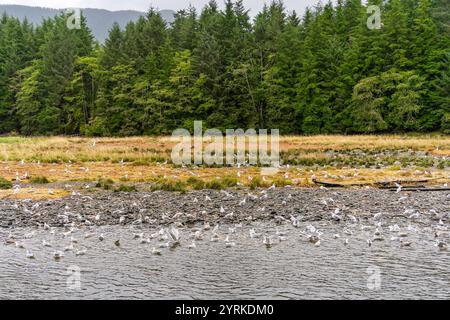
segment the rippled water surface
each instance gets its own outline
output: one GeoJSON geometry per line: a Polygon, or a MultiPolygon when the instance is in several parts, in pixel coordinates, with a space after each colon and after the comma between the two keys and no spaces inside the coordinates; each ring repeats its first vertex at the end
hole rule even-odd
{"type": "MultiPolygon", "coordinates": [[[[432,232],[419,224],[416,231],[409,229],[407,239],[412,242],[411,248],[400,248],[400,242],[389,239],[394,235],[387,230],[383,231],[384,241],[374,242],[370,248],[365,240],[373,231],[354,227],[353,235],[344,235],[342,226],[326,222],[313,224],[323,232],[321,245],[317,247],[307,241],[298,233],[306,228],[295,229],[288,225],[279,228],[287,231],[287,241],[278,243],[269,250],[263,245],[261,239],[249,239],[249,227],[245,226],[229,236],[237,245],[226,249],[224,240],[228,231],[228,226],[221,226],[221,242],[209,242],[210,233],[205,233],[205,241],[197,241],[197,249],[188,249],[190,230],[182,230],[183,245],[174,250],[162,249],[162,256],[151,255],[151,249],[159,244],[157,239],[146,245],[132,239],[135,232],[151,233],[158,230],[139,230],[128,227],[102,227],[90,230],[84,229],[76,231],[73,236],[79,240],[74,248],[87,250],[86,255],[78,257],[68,251],[60,261],[53,260],[53,252],[64,248],[70,241],[62,236],[63,230],[56,230],[56,235],[51,235],[46,230],[16,229],[12,232],[35,254],[36,260],[26,258],[26,250],[10,245],[0,244],[0,299],[119,299],[123,298],[140,299],[208,299],[212,298],[235,299],[371,299],[450,298],[450,280],[449,253],[437,250],[432,232]],[[69,289],[67,282],[71,280],[68,268],[74,266],[81,270],[79,289],[69,289]],[[35,233],[29,240],[22,237],[30,231],[35,233]],[[42,239],[51,243],[52,247],[43,247],[42,239]],[[97,236],[102,232],[106,239],[101,243],[97,236]],[[113,242],[121,239],[122,247],[116,247],[113,242]],[[91,238],[83,239],[87,233],[95,234],[91,238]],[[344,238],[349,238],[349,246],[344,246],[344,238]],[[338,239],[333,238],[336,233],[341,235],[338,239]]],[[[275,225],[267,223],[253,226],[260,230],[275,234],[275,225]]],[[[9,231],[0,229],[0,238],[5,240],[9,231]]]]}

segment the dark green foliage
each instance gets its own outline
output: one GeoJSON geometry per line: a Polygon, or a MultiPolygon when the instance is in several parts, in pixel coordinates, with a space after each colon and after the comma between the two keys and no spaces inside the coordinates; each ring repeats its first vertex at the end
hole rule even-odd
{"type": "Polygon", "coordinates": [[[114,181],[112,179],[108,179],[100,178],[96,185],[96,188],[101,188],[105,190],[110,190],[112,189],[114,185],[114,181]]]}
{"type": "Polygon", "coordinates": [[[50,183],[50,182],[47,177],[43,176],[35,176],[37,177],[32,177],[29,179],[30,183],[37,184],[46,184],[50,183]]]}
{"type": "MultiPolygon", "coordinates": [[[[113,26],[103,47],[99,47],[94,41],[83,17],[81,30],[68,30],[64,14],[45,20],[38,28],[4,15],[0,20],[0,133],[14,132],[27,135],[80,134],[89,136],[167,134],[178,128],[193,129],[194,120],[204,120],[204,128],[277,128],[284,134],[353,133],[424,131],[450,132],[450,40],[448,0],[370,0],[366,6],[361,0],[338,0],[308,9],[303,17],[288,12],[281,1],[274,0],[251,20],[242,0],[226,0],[222,11],[216,1],[212,0],[199,13],[192,7],[179,11],[171,25],[167,25],[157,11],[152,9],[143,17],[121,29],[118,24],[113,26]],[[378,4],[382,11],[382,29],[370,30],[367,26],[367,5],[378,4]]],[[[161,184],[162,189],[184,189],[184,187],[161,184]]],[[[204,182],[191,181],[191,187],[200,188],[204,182]]],[[[214,181],[209,187],[220,188],[214,181]]]]}
{"type": "Polygon", "coordinates": [[[12,187],[12,182],[7,180],[2,177],[0,177],[0,190],[4,190],[11,189],[12,187]]]}
{"type": "Polygon", "coordinates": [[[114,190],[114,192],[128,192],[126,193],[136,192],[138,191],[136,187],[132,185],[127,185],[121,184],[119,187],[114,190]]]}

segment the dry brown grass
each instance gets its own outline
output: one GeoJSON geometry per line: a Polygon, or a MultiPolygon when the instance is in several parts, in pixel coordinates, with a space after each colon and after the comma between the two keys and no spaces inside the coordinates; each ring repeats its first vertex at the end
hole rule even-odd
{"type": "Polygon", "coordinates": [[[57,199],[62,198],[70,194],[68,191],[61,189],[56,189],[52,190],[50,195],[48,188],[23,188],[17,191],[11,190],[0,190],[0,199],[6,199],[21,200],[25,199],[40,200],[44,200],[57,199]]]}
{"type": "MultiPolygon", "coordinates": [[[[39,137],[35,138],[7,137],[0,137],[0,160],[7,161],[19,161],[23,159],[27,161],[53,162],[68,161],[78,162],[101,161],[108,161],[117,162],[123,159],[129,162],[135,161],[145,163],[162,161],[170,159],[170,151],[175,143],[168,137],[144,137],[122,138],[95,138],[39,137]]],[[[296,136],[282,137],[280,147],[281,151],[297,150],[304,151],[308,153],[315,152],[319,153],[331,150],[339,151],[359,149],[366,150],[401,150],[410,149],[416,151],[426,151],[439,156],[450,156],[450,136],[429,136],[411,137],[398,135],[368,136],[345,136],[335,135],[323,136],[300,137],[296,136]]]]}
{"type": "MultiPolygon", "coordinates": [[[[176,168],[163,162],[170,159],[170,151],[174,144],[168,137],[106,138],[69,138],[65,137],[29,138],[3,137],[0,141],[0,176],[13,181],[17,176],[22,179],[21,184],[30,182],[24,177],[46,177],[52,184],[73,181],[96,181],[101,178],[110,179],[117,183],[152,183],[158,180],[186,183],[189,178],[194,177],[206,182],[231,177],[237,179],[242,186],[251,186],[256,180],[265,185],[276,184],[306,187],[314,185],[311,178],[314,174],[320,180],[347,184],[406,179],[433,179],[434,184],[449,183],[448,167],[438,169],[433,167],[427,168],[419,168],[412,166],[392,166],[379,169],[360,168],[356,169],[349,166],[327,167],[319,165],[284,168],[277,175],[261,178],[261,169],[256,167],[240,168],[176,168]],[[118,163],[123,159],[124,163],[118,163]]],[[[305,159],[319,162],[330,157],[327,151],[373,150],[405,150],[424,151],[437,156],[450,156],[450,136],[427,136],[413,137],[390,135],[388,136],[324,136],[302,137],[282,137],[281,150],[287,152],[294,151],[294,157],[299,156],[305,159]]],[[[0,191],[0,197],[32,198],[36,199],[61,197],[67,195],[68,191],[60,190],[56,184],[53,196],[49,195],[47,186],[29,190],[24,188],[17,195],[11,190],[0,191]]]]}

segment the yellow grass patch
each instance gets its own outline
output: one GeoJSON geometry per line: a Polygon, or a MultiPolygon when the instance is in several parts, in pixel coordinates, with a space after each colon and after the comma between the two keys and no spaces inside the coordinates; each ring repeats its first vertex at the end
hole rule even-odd
{"type": "Polygon", "coordinates": [[[0,190],[0,199],[9,199],[20,200],[27,199],[38,200],[57,199],[62,198],[70,194],[68,191],[61,189],[52,189],[50,192],[48,188],[22,188],[19,190],[0,190]]]}

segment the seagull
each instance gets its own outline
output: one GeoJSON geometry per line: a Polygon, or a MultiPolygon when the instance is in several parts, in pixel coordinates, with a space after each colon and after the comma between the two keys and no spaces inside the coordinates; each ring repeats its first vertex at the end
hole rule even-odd
{"type": "Polygon", "coordinates": [[[121,216],[119,220],[119,224],[123,224],[125,222],[126,218],[125,216],[121,216]]]}
{"type": "Polygon", "coordinates": [[[159,244],[159,246],[157,247],[162,248],[169,248],[170,247],[170,243],[168,242],[164,243],[159,244]]]}
{"type": "Polygon", "coordinates": [[[279,230],[277,226],[276,231],[276,235],[279,236],[286,236],[286,233],[279,230]]]}
{"type": "Polygon", "coordinates": [[[232,242],[228,241],[230,242],[225,242],[225,247],[230,248],[234,247],[235,245],[236,247],[236,243],[234,242],[232,242]]]}
{"type": "Polygon", "coordinates": [[[144,233],[139,233],[141,234],[134,234],[133,238],[134,240],[138,239],[142,239],[144,237],[144,233]]]}
{"type": "Polygon", "coordinates": [[[401,192],[403,188],[399,183],[395,183],[395,185],[397,188],[396,193],[400,193],[401,192]]]}
{"type": "Polygon", "coordinates": [[[224,219],[229,219],[229,220],[233,219],[234,213],[232,213],[234,212],[230,213],[224,216],[224,219]]]}
{"type": "Polygon", "coordinates": [[[180,242],[180,237],[179,230],[176,228],[172,227],[169,232],[170,237],[171,237],[174,242],[174,243],[179,244],[180,242]]]}
{"type": "Polygon", "coordinates": [[[92,233],[87,233],[84,237],[84,239],[88,239],[93,237],[95,235],[92,233]]]}
{"type": "Polygon", "coordinates": [[[25,249],[25,247],[23,243],[15,242],[15,246],[20,249],[25,249]]]}
{"type": "Polygon", "coordinates": [[[336,211],[335,212],[331,214],[331,218],[336,221],[338,222],[342,220],[342,217],[337,214],[340,212],[340,209],[336,209],[336,211]]]}
{"type": "Polygon", "coordinates": [[[27,258],[30,259],[35,259],[35,257],[33,253],[31,251],[27,250],[26,255],[27,258]]]}
{"type": "Polygon", "coordinates": [[[412,243],[413,242],[410,242],[406,241],[406,242],[402,240],[400,240],[401,247],[411,247],[412,243]]]}
{"type": "Polygon", "coordinates": [[[194,239],[198,241],[202,241],[203,240],[203,236],[200,230],[199,230],[195,232],[194,235],[194,239]]]}
{"type": "Polygon", "coordinates": [[[87,251],[85,248],[84,250],[80,250],[76,251],[75,255],[78,256],[82,256],[86,254],[87,252],[87,251]]]}
{"type": "Polygon", "coordinates": [[[448,249],[448,245],[442,241],[438,241],[436,244],[436,245],[439,249],[441,251],[446,251],[448,249]]]}
{"type": "Polygon", "coordinates": [[[103,241],[105,239],[103,234],[100,234],[99,239],[99,241],[103,241]]]}
{"type": "Polygon", "coordinates": [[[269,237],[265,236],[263,240],[263,243],[268,249],[272,247],[273,245],[273,241],[271,237],[269,237]]]}
{"type": "Polygon", "coordinates": [[[260,233],[256,233],[255,229],[250,229],[249,234],[250,232],[250,238],[252,239],[256,239],[261,238],[262,234],[260,233]]]}
{"type": "Polygon", "coordinates": [[[227,239],[225,241],[227,249],[228,248],[234,247],[236,244],[236,243],[229,240],[227,236],[227,239]]]}
{"type": "Polygon", "coordinates": [[[152,253],[151,251],[152,255],[156,255],[161,256],[161,251],[157,249],[154,247],[153,246],[152,253]]]}
{"type": "Polygon", "coordinates": [[[59,251],[55,251],[53,254],[53,256],[55,260],[60,260],[63,256],[64,258],[64,253],[59,251]]]}
{"type": "Polygon", "coordinates": [[[195,249],[196,248],[196,244],[194,240],[192,243],[193,244],[191,244],[187,247],[190,249],[195,249]]]}
{"type": "Polygon", "coordinates": [[[372,245],[372,240],[368,239],[367,238],[367,243],[370,248],[372,245]]]}
{"type": "Polygon", "coordinates": [[[42,243],[43,246],[46,247],[51,247],[53,246],[49,243],[45,241],[47,240],[43,240],[42,243]]]}
{"type": "Polygon", "coordinates": [[[319,242],[320,242],[320,238],[318,236],[314,235],[308,235],[308,237],[307,237],[309,242],[315,244],[319,242]]]}
{"type": "Polygon", "coordinates": [[[376,214],[375,214],[373,218],[375,220],[379,220],[377,219],[381,218],[382,214],[381,212],[376,214]]]}
{"type": "Polygon", "coordinates": [[[220,213],[225,213],[225,210],[222,205],[220,208],[220,213]]]}
{"type": "Polygon", "coordinates": [[[205,231],[211,230],[210,229],[211,227],[209,222],[205,222],[203,228],[205,231]]]}
{"type": "Polygon", "coordinates": [[[398,232],[400,231],[400,227],[396,224],[392,226],[389,226],[389,231],[392,232],[398,232]]]}
{"type": "Polygon", "coordinates": [[[344,245],[347,246],[348,246],[349,242],[349,240],[347,239],[344,240],[344,245]]]}
{"type": "Polygon", "coordinates": [[[211,238],[211,242],[218,242],[220,239],[217,233],[214,233],[211,238]]]}

